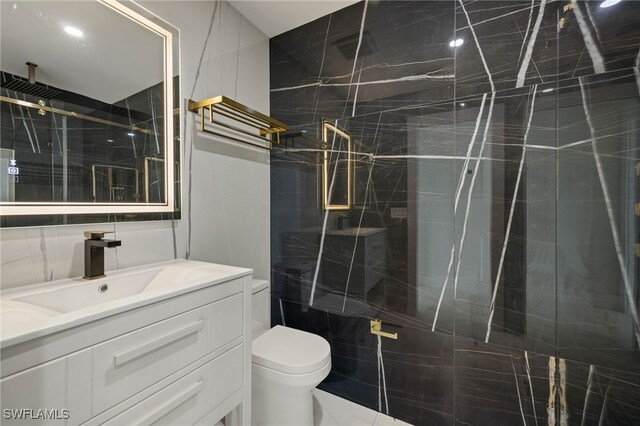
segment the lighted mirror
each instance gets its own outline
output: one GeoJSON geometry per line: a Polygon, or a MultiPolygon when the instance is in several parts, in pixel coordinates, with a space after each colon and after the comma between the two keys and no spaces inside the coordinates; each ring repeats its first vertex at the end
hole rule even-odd
{"type": "Polygon", "coordinates": [[[178,99],[178,33],[176,29],[134,2],[104,0],[96,1],[0,1],[0,123],[0,209],[4,226],[23,226],[9,217],[41,215],[60,217],[68,215],[94,215],[104,221],[104,214],[153,214],[176,211],[179,206],[177,178],[179,174],[178,99]]]}
{"type": "Polygon", "coordinates": [[[323,177],[322,181],[323,191],[323,205],[325,210],[347,210],[351,208],[352,200],[352,164],[351,137],[347,132],[328,122],[323,122],[322,134],[323,140],[327,147],[323,154],[323,177]]]}

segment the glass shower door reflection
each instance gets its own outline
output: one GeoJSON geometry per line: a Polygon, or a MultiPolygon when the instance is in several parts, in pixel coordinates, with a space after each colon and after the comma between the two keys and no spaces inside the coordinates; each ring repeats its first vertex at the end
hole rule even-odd
{"type": "Polygon", "coordinates": [[[558,118],[558,272],[558,356],[609,367],[631,369],[640,372],[638,348],[640,337],[637,320],[638,291],[638,264],[635,247],[638,230],[638,221],[635,211],[638,195],[639,178],[636,172],[640,142],[639,122],[640,112],[640,99],[633,72],[605,74],[570,80],[560,86],[558,118]]]}

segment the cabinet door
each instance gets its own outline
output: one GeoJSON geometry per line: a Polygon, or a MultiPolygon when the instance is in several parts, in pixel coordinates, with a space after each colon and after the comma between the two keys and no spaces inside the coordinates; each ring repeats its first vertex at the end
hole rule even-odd
{"type": "Polygon", "coordinates": [[[0,425],[76,425],[85,421],[90,417],[91,383],[90,377],[91,355],[90,350],[84,350],[40,365],[6,377],[0,380],[0,392],[2,415],[0,425]]]}
{"type": "Polygon", "coordinates": [[[42,425],[66,425],[66,419],[62,410],[67,408],[66,382],[67,378],[67,358],[61,358],[24,371],[4,378],[0,382],[2,414],[2,425],[25,425],[29,424],[42,425]],[[46,414],[38,410],[47,410],[46,414]],[[46,417],[40,419],[39,414],[46,417]]]}

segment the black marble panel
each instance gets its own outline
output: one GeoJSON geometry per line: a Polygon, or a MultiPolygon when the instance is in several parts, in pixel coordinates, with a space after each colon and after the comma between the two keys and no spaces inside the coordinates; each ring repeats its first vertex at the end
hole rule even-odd
{"type": "Polygon", "coordinates": [[[640,9],[630,1],[604,8],[601,1],[455,1],[426,2],[374,1],[361,2],[271,39],[271,114],[290,125],[293,133],[272,154],[272,281],[274,321],[324,335],[333,345],[333,371],[321,387],[335,394],[415,424],[635,424],[640,329],[637,317],[639,269],[634,247],[639,235],[634,206],[640,199],[636,166],[640,144],[640,80],[637,61],[640,38],[640,9]],[[321,161],[324,149],[320,129],[324,119],[351,134],[353,145],[353,204],[348,211],[323,211],[321,161]],[[385,328],[400,334],[397,341],[382,339],[381,352],[387,379],[378,383],[379,361],[376,338],[369,333],[369,319],[382,319],[385,328]]]}
{"type": "Polygon", "coordinates": [[[555,365],[556,358],[531,352],[524,352],[462,338],[455,338],[455,349],[456,424],[479,425],[548,424],[554,424],[555,408],[549,403],[555,399],[555,392],[553,379],[550,387],[550,364],[555,365]]]}
{"type": "Polygon", "coordinates": [[[558,356],[636,373],[640,372],[640,354],[638,350],[637,319],[638,287],[638,260],[633,250],[638,234],[638,220],[633,207],[638,200],[638,176],[636,172],[640,135],[639,125],[640,110],[635,75],[623,72],[616,72],[586,77],[562,83],[559,95],[560,107],[558,111],[559,131],[558,169],[557,304],[558,356]]]}
{"type": "Polygon", "coordinates": [[[638,399],[638,375],[605,368],[594,364],[588,364],[528,351],[520,351],[467,339],[455,338],[456,423],[474,425],[549,424],[581,425],[626,424],[637,424],[640,410],[634,402],[638,399]]]}
{"type": "Polygon", "coordinates": [[[272,312],[274,323],[305,330],[323,336],[330,344],[333,367],[329,376],[320,384],[320,388],[360,404],[414,424],[453,424],[453,337],[410,326],[389,326],[387,330],[399,333],[398,340],[382,338],[369,334],[369,319],[347,312],[338,314],[279,299],[274,297],[272,312]]]}

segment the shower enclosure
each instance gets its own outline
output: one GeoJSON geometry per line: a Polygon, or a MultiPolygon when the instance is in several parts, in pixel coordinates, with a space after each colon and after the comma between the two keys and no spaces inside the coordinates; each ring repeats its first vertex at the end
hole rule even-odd
{"type": "Polygon", "coordinates": [[[640,194],[640,10],[630,2],[543,2],[537,1],[361,2],[271,40],[272,114],[295,130],[272,155],[272,322],[319,333],[332,344],[333,371],[320,388],[414,424],[636,424],[640,422],[640,338],[638,277],[640,194]],[[323,119],[351,135],[352,171],[351,180],[353,199],[348,210],[324,210],[322,161],[329,144],[319,130],[323,119]],[[370,319],[381,319],[384,331],[399,333],[396,341],[370,333],[370,319]]]}

